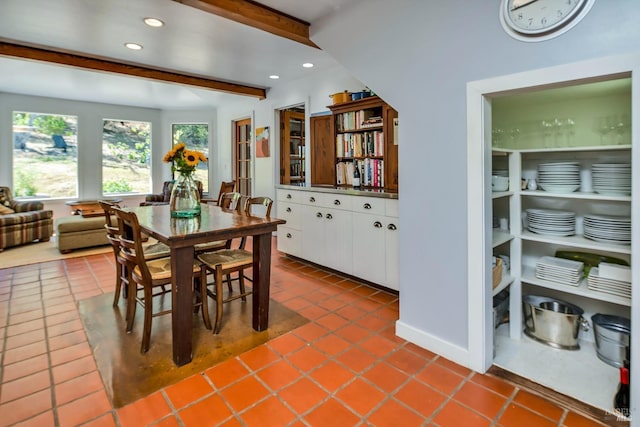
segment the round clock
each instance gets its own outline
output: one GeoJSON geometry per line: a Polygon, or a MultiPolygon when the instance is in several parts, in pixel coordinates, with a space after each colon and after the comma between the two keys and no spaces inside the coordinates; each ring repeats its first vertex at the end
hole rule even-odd
{"type": "Polygon", "coordinates": [[[516,39],[524,41],[542,41],[555,37],[567,31],[583,19],[592,7],[595,0],[502,0],[500,12],[500,20],[506,32],[516,39]]]}

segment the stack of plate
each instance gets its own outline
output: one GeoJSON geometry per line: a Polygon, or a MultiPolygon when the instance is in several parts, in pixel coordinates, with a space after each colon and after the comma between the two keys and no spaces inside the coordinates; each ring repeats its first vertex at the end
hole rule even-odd
{"type": "Polygon", "coordinates": [[[576,222],[574,212],[556,210],[540,209],[526,209],[526,215],[527,229],[535,233],[540,234],[559,236],[567,236],[574,235],[576,222]]]}
{"type": "Polygon", "coordinates": [[[625,244],[630,244],[631,240],[631,217],[611,216],[587,214],[584,217],[584,237],[601,242],[625,244]]]}
{"type": "Polygon", "coordinates": [[[544,256],[537,261],[536,265],[535,276],[540,279],[564,284],[572,286],[577,286],[583,278],[583,270],[584,266],[583,262],[548,256],[544,256]]]}
{"type": "Polygon", "coordinates": [[[546,163],[538,165],[538,185],[545,191],[557,193],[570,193],[575,191],[580,188],[580,164],[577,162],[561,162],[559,163],[546,163]]]}
{"type": "Polygon", "coordinates": [[[509,175],[508,170],[506,169],[493,169],[492,172],[492,176],[497,176],[508,177],[509,175]]]}
{"type": "Polygon", "coordinates": [[[587,287],[592,290],[609,294],[630,298],[631,296],[631,283],[624,281],[612,279],[608,279],[599,277],[599,268],[593,267],[590,271],[587,280],[587,287]]]}
{"type": "Polygon", "coordinates": [[[631,164],[603,163],[601,164],[593,164],[591,169],[592,173],[593,190],[597,193],[607,195],[631,195],[631,164]]]}

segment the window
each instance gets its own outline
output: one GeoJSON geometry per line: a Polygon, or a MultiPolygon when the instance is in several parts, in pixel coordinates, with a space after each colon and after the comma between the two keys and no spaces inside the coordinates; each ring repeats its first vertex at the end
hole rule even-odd
{"type": "Polygon", "coordinates": [[[103,124],[102,165],[103,194],[140,193],[149,193],[151,189],[151,173],[150,166],[151,144],[151,123],[145,122],[114,120],[104,119],[103,124]]]}
{"type": "Polygon", "coordinates": [[[209,157],[209,146],[208,142],[209,130],[207,124],[172,124],[172,141],[174,145],[181,142],[185,144],[188,149],[200,151],[210,160],[207,163],[201,162],[198,165],[194,175],[194,179],[201,181],[203,185],[203,192],[208,194],[208,179],[209,165],[212,161],[209,157]]]}
{"type": "Polygon", "coordinates": [[[16,197],[54,197],[77,197],[77,116],[72,116],[13,111],[13,190],[16,197]]]}

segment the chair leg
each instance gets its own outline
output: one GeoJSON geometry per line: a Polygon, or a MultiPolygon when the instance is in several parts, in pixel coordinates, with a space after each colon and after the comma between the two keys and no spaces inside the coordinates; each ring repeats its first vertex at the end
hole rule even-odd
{"type": "Polygon", "coordinates": [[[114,293],[113,307],[117,307],[119,302],[122,285],[123,264],[116,263],[116,285],[114,293]]]}
{"type": "Polygon", "coordinates": [[[221,326],[221,322],[223,309],[223,289],[222,280],[223,282],[222,270],[220,266],[216,266],[215,271],[215,281],[214,285],[216,289],[216,317],[215,324],[213,330],[213,334],[219,334],[221,326]]]}
{"type": "Polygon", "coordinates": [[[239,285],[241,296],[242,294],[241,300],[245,302],[247,301],[247,299],[245,293],[244,274],[243,270],[240,270],[238,273],[239,285]]]}
{"type": "Polygon", "coordinates": [[[132,331],[135,315],[137,303],[136,299],[137,297],[137,284],[129,277],[127,285],[127,297],[126,326],[126,332],[129,333],[132,331]]]}
{"type": "Polygon", "coordinates": [[[226,278],[228,290],[230,294],[233,292],[232,283],[232,279],[231,274],[227,274],[226,278]]]}
{"type": "Polygon", "coordinates": [[[212,329],[211,323],[208,310],[208,298],[206,276],[206,268],[203,268],[201,272],[199,283],[198,282],[200,302],[202,306],[202,315],[205,326],[208,329],[212,329]]]}
{"type": "Polygon", "coordinates": [[[141,353],[145,353],[149,350],[150,340],[152,321],[153,307],[152,294],[153,292],[151,286],[144,286],[144,324],[142,341],[141,346],[141,353]]]}

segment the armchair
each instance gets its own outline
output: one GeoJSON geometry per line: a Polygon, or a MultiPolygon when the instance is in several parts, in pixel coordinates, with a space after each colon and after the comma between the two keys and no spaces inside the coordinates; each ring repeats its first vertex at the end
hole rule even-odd
{"type": "MultiPolygon", "coordinates": [[[[145,201],[140,203],[140,206],[144,206],[163,205],[169,203],[174,181],[173,180],[169,181],[165,181],[163,184],[163,188],[161,193],[151,194],[145,196],[145,201]]],[[[201,201],[203,197],[203,186],[201,181],[195,180],[200,196],[201,201]]]]}
{"type": "Polygon", "coordinates": [[[43,202],[35,201],[15,201],[13,197],[10,187],[0,186],[0,252],[5,248],[30,243],[36,240],[43,242],[48,241],[53,233],[53,212],[50,210],[44,210],[43,202]]]}

